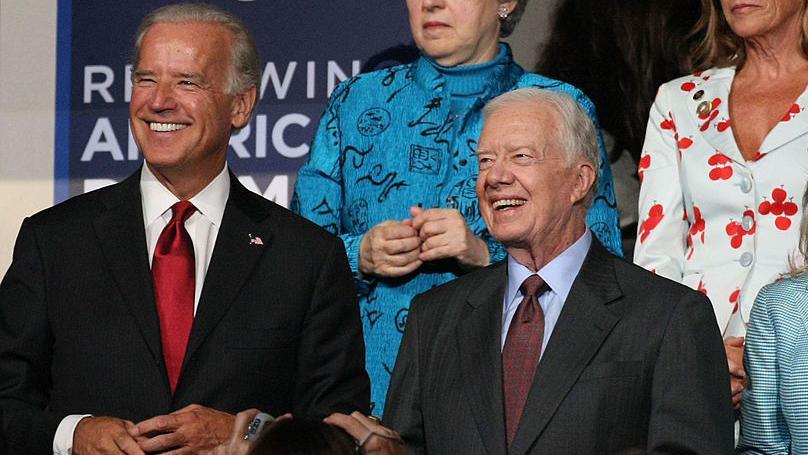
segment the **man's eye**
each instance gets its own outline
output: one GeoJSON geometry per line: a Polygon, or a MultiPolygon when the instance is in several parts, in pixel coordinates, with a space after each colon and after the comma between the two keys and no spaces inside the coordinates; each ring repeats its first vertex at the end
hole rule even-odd
{"type": "Polygon", "coordinates": [[[192,81],[188,80],[181,80],[179,83],[179,85],[186,86],[193,86],[197,85],[192,81]]]}

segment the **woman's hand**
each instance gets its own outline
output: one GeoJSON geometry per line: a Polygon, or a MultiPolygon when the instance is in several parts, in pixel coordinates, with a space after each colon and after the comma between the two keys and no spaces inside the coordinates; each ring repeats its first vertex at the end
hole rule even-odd
{"type": "Polygon", "coordinates": [[[472,232],[468,227],[465,220],[458,210],[438,208],[432,209],[425,209],[418,207],[411,207],[410,212],[413,218],[412,227],[417,230],[422,243],[418,259],[425,262],[448,258],[455,258],[464,269],[471,269],[485,266],[489,264],[489,252],[486,243],[472,232]]]}
{"type": "Polygon", "coordinates": [[[416,270],[423,263],[419,256],[421,249],[421,240],[418,236],[418,232],[412,227],[412,220],[407,219],[403,221],[385,221],[371,228],[364,236],[360,244],[359,267],[362,274],[385,277],[398,277],[406,275],[416,270]]]}
{"type": "Polygon", "coordinates": [[[323,420],[328,424],[336,426],[342,429],[352,436],[356,441],[358,452],[363,454],[392,455],[403,455],[404,451],[403,442],[398,433],[390,429],[383,426],[359,412],[354,412],[350,415],[335,413],[323,420]]]}
{"type": "Polygon", "coordinates": [[[724,340],[724,344],[727,357],[731,383],[732,397],[734,409],[739,409],[741,404],[742,394],[747,382],[743,362],[743,357],[744,337],[730,337],[724,340]]]}

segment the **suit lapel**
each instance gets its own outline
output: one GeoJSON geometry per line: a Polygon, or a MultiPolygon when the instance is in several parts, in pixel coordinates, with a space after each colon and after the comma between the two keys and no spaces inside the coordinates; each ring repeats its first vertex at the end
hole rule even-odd
{"type": "Polygon", "coordinates": [[[589,253],[572,287],[539,365],[533,385],[527,399],[524,412],[509,453],[513,455],[527,453],[550,421],[559,406],[576,382],[581,373],[590,361],[620,318],[618,309],[606,305],[623,295],[616,282],[612,256],[594,239],[589,253]]]}
{"type": "Polygon", "coordinates": [[[506,262],[495,265],[475,289],[469,292],[467,314],[458,324],[456,336],[465,393],[470,405],[479,432],[489,454],[506,454],[506,448],[502,392],[502,378],[500,349],[502,309],[506,277],[506,262]]]}
{"type": "Polygon", "coordinates": [[[158,318],[154,302],[152,284],[147,251],[140,191],[139,187],[140,175],[139,170],[105,195],[102,200],[107,210],[93,221],[93,225],[110,272],[124,299],[127,309],[135,320],[148,347],[155,359],[163,359],[158,318]]]}
{"type": "Polygon", "coordinates": [[[269,214],[266,205],[254,199],[260,197],[251,193],[239,183],[236,176],[230,173],[231,190],[206,276],[185,355],[183,365],[187,365],[188,361],[225,314],[243,285],[249,278],[256,263],[266,249],[271,248],[271,231],[269,227],[269,214]]]}
{"type": "MultiPolygon", "coordinates": [[[[705,140],[716,150],[736,162],[745,165],[746,162],[736,144],[731,127],[724,123],[729,121],[729,95],[735,72],[733,68],[723,68],[706,72],[693,80],[696,84],[695,88],[691,89],[684,98],[685,108],[692,120],[700,131],[705,140]],[[716,109],[712,109],[704,116],[700,116],[699,109],[702,105],[711,106],[717,103],[716,109]],[[698,96],[699,92],[704,92],[698,96]]],[[[682,154],[689,153],[685,149],[682,154]]]]}

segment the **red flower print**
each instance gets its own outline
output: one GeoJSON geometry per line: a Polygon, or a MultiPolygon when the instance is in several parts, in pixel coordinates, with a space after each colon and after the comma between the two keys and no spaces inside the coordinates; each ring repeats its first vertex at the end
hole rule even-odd
{"type": "Polygon", "coordinates": [[[661,204],[655,203],[650,209],[647,218],[640,224],[640,242],[643,243],[647,238],[651,232],[661,221],[664,217],[663,208],[661,204]]]}
{"type": "Polygon", "coordinates": [[[687,239],[687,244],[689,248],[689,252],[687,257],[688,261],[692,256],[695,249],[695,243],[694,238],[699,238],[703,246],[705,239],[705,221],[701,214],[700,209],[694,205],[693,209],[694,215],[694,219],[690,227],[687,239]]]}
{"type": "Polygon", "coordinates": [[[680,87],[682,91],[688,92],[692,90],[696,87],[695,83],[691,81],[688,81],[683,83],[680,87]]]}
{"type": "Polygon", "coordinates": [[[651,154],[646,154],[641,157],[639,162],[638,171],[638,175],[641,184],[643,179],[644,170],[649,169],[651,162],[651,154]]]}
{"type": "Polygon", "coordinates": [[[704,280],[700,280],[697,289],[697,291],[703,293],[705,296],[708,295],[708,292],[704,286],[703,281],[704,280]]]}
{"type": "Polygon", "coordinates": [[[712,180],[727,180],[732,177],[733,173],[732,166],[728,164],[732,161],[727,156],[720,152],[716,151],[717,152],[708,158],[708,164],[714,168],[709,173],[709,178],[712,180]]]}
{"type": "Polygon", "coordinates": [[[733,314],[737,313],[739,306],[740,289],[736,288],[734,292],[733,291],[729,297],[729,301],[733,308],[732,313],[733,314]]]}
{"type": "MultiPolygon", "coordinates": [[[[748,230],[744,229],[741,223],[732,220],[726,225],[725,230],[730,239],[730,246],[735,249],[739,248],[742,244],[744,236],[754,234],[756,227],[753,221],[751,228],[748,230]]],[[[754,211],[748,209],[743,212],[743,217],[751,217],[754,221],[754,211]]]]}
{"type": "Polygon", "coordinates": [[[709,127],[710,123],[718,116],[719,112],[717,109],[721,102],[721,98],[714,98],[711,104],[711,107],[709,111],[698,115],[699,119],[706,121],[701,125],[700,130],[705,132],[709,127]]]}
{"type": "Polygon", "coordinates": [[[791,120],[795,115],[800,113],[801,111],[801,107],[797,104],[796,103],[791,106],[789,110],[784,116],[781,120],[781,121],[785,122],[791,120]]]}
{"type": "Polygon", "coordinates": [[[797,213],[799,208],[797,204],[792,201],[793,197],[786,200],[789,196],[782,186],[773,190],[771,194],[772,202],[765,200],[759,205],[758,210],[762,215],[768,215],[770,214],[775,216],[775,226],[784,232],[790,228],[792,221],[789,217],[793,217],[797,213]]]}

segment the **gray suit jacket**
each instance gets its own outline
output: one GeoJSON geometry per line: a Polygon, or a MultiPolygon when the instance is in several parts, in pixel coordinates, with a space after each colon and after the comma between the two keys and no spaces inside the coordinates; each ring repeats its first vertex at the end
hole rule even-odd
{"type": "MultiPolygon", "coordinates": [[[[710,302],[701,294],[650,273],[609,253],[595,240],[573,285],[537,371],[510,454],[613,454],[629,448],[647,448],[666,453],[733,454],[733,421],[727,365],[722,343],[710,302]]],[[[506,263],[502,262],[472,273],[417,297],[413,303],[386,404],[385,423],[402,434],[409,453],[452,454],[506,454],[506,442],[503,411],[500,345],[503,294],[506,280],[506,263]]]]}

